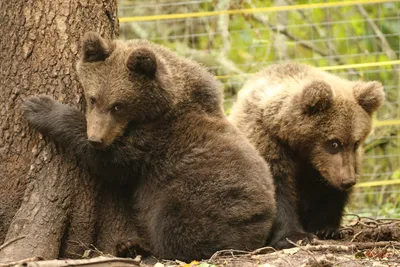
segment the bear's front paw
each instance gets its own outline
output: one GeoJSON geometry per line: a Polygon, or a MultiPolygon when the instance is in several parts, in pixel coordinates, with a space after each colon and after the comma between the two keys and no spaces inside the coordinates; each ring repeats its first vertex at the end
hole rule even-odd
{"type": "Polygon", "coordinates": [[[48,96],[44,95],[40,95],[42,96],[34,97],[30,97],[23,103],[21,107],[24,115],[27,117],[34,116],[37,114],[46,114],[52,110],[57,102],[52,98],[48,96]]]}
{"type": "Polygon", "coordinates": [[[294,244],[301,245],[308,244],[310,243],[317,238],[316,236],[310,233],[301,232],[297,232],[290,235],[291,236],[286,236],[277,241],[275,245],[274,243],[272,246],[277,249],[284,249],[291,248],[295,246],[294,244]],[[289,240],[291,241],[289,243],[288,239],[289,240]]]}
{"type": "Polygon", "coordinates": [[[55,100],[48,96],[43,95],[36,97],[30,97],[23,103],[21,107],[24,117],[26,118],[30,125],[39,130],[45,125],[48,119],[50,114],[55,108],[58,103],[55,100]]]}
{"type": "Polygon", "coordinates": [[[337,239],[342,239],[343,237],[342,233],[337,229],[331,228],[325,228],[327,229],[322,229],[315,232],[317,233],[315,233],[319,239],[324,239],[322,240],[330,239],[339,240],[337,239]]]}
{"type": "Polygon", "coordinates": [[[131,240],[126,240],[128,241],[121,241],[117,244],[116,249],[116,256],[119,257],[129,257],[134,258],[139,255],[143,256],[141,257],[146,257],[151,256],[151,253],[146,249],[139,245],[138,243],[131,240]]]}

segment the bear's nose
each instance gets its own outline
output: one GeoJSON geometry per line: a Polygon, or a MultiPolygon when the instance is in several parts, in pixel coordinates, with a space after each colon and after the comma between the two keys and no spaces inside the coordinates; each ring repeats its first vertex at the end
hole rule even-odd
{"type": "Polygon", "coordinates": [[[95,148],[102,148],[104,146],[104,142],[102,138],[91,137],[87,139],[89,140],[88,141],[91,146],[95,148]]]}
{"type": "Polygon", "coordinates": [[[352,187],[356,184],[356,181],[353,179],[347,179],[346,181],[346,179],[342,181],[342,188],[346,190],[351,188],[352,187]]]}

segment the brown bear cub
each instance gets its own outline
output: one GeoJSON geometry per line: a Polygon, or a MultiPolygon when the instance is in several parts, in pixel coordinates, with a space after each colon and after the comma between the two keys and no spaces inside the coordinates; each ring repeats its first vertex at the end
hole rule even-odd
{"type": "Polygon", "coordinates": [[[380,107],[384,100],[383,86],[378,82],[355,82],[346,80],[309,66],[297,64],[278,64],[266,68],[250,79],[239,94],[237,102],[233,108],[230,117],[231,122],[247,137],[269,164],[274,178],[276,189],[277,215],[268,244],[277,248],[284,248],[292,246],[286,239],[293,241],[314,239],[314,233],[320,238],[336,238],[339,234],[338,230],[344,208],[359,171],[359,161],[361,154],[361,145],[371,130],[371,114],[380,107]]]}
{"type": "Polygon", "coordinates": [[[275,202],[273,180],[267,164],[251,145],[224,116],[222,105],[222,91],[218,82],[206,69],[191,61],[180,57],[163,47],[143,40],[121,41],[105,40],[95,33],[87,33],[82,41],[81,58],[77,65],[78,76],[83,86],[86,102],[86,116],[75,108],[58,102],[47,96],[32,97],[23,104],[23,112],[30,125],[68,151],[76,155],[91,171],[113,183],[119,183],[132,190],[122,190],[121,194],[131,192],[130,205],[138,226],[139,245],[150,250],[153,255],[160,258],[188,260],[208,258],[218,250],[225,249],[253,250],[264,245],[275,218],[275,202]]]}

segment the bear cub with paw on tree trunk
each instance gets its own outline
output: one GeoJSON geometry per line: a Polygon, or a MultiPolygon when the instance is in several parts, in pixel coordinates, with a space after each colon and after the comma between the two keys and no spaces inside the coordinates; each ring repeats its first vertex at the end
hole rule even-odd
{"type": "Polygon", "coordinates": [[[86,102],[86,116],[74,107],[59,103],[49,96],[38,96],[27,99],[22,106],[23,113],[31,126],[68,152],[77,156],[79,162],[98,178],[130,188],[128,198],[133,200],[126,205],[131,207],[138,231],[139,240],[130,241],[160,258],[188,260],[209,258],[216,251],[224,249],[252,250],[263,246],[272,227],[276,212],[273,181],[268,166],[259,154],[225,117],[222,106],[222,90],[213,76],[197,64],[181,57],[163,47],[141,40],[123,41],[102,39],[98,34],[90,32],[85,35],[81,45],[81,58],[77,66],[78,77],[83,86],[86,102]]]}
{"type": "Polygon", "coordinates": [[[261,71],[248,81],[239,93],[237,102],[233,107],[229,119],[250,141],[270,165],[276,188],[277,216],[267,244],[280,249],[293,246],[286,239],[296,242],[300,240],[312,241],[314,234],[323,239],[340,237],[339,228],[344,207],[348,199],[360,168],[361,145],[371,130],[372,114],[383,104],[384,96],[382,84],[376,81],[370,82],[350,81],[306,65],[288,63],[273,65],[261,71]]]}

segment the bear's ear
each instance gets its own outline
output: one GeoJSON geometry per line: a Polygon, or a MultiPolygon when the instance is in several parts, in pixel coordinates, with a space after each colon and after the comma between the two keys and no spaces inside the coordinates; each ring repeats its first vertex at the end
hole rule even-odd
{"type": "Polygon", "coordinates": [[[366,112],[370,114],[375,111],[380,107],[381,107],[384,101],[385,96],[384,95],[383,86],[380,82],[376,81],[370,82],[358,82],[354,87],[354,95],[358,103],[366,112]]]}
{"type": "Polygon", "coordinates": [[[94,32],[87,32],[84,36],[81,42],[81,57],[84,62],[92,62],[103,61],[110,56],[110,55],[112,51],[112,47],[109,42],[101,37],[98,33],[94,32]]]}
{"type": "Polygon", "coordinates": [[[333,93],[331,89],[330,85],[323,81],[312,81],[303,88],[300,98],[300,102],[304,111],[309,114],[313,114],[322,111],[326,110],[331,107],[333,100],[333,93]]]}
{"type": "Polygon", "coordinates": [[[157,62],[156,55],[150,50],[144,47],[139,47],[141,48],[136,48],[129,56],[126,64],[129,70],[133,72],[147,76],[153,78],[157,70],[157,62]]]}

